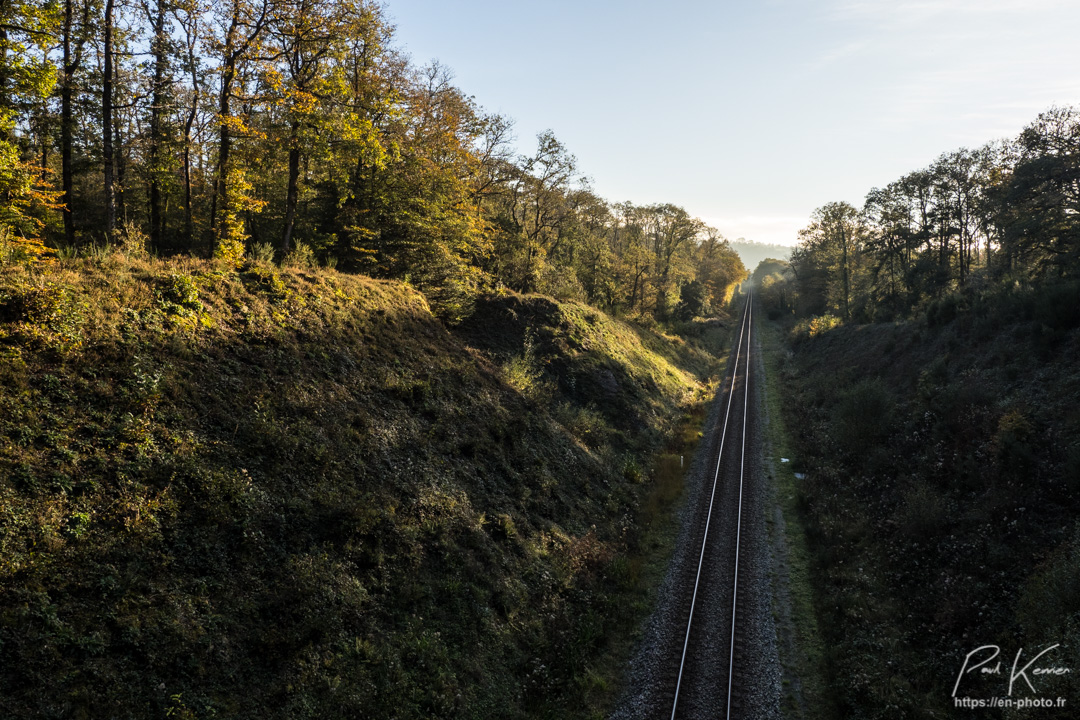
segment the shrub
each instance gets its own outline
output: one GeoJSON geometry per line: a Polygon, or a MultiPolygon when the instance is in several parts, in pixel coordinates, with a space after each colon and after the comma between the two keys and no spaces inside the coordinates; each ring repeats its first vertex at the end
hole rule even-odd
{"type": "Polygon", "coordinates": [[[842,324],[842,320],[838,317],[830,314],[820,316],[816,316],[799,321],[792,330],[792,340],[797,341],[815,337],[827,331],[838,327],[842,324]]]}
{"type": "Polygon", "coordinates": [[[695,280],[683,285],[680,290],[680,300],[674,311],[675,319],[685,322],[702,313],[704,305],[705,293],[703,285],[695,280]]]}
{"type": "Polygon", "coordinates": [[[888,434],[891,423],[893,404],[891,395],[880,380],[867,378],[861,381],[841,394],[836,413],[841,438],[849,445],[857,447],[868,445],[880,439],[888,434]]]}
{"type": "Polygon", "coordinates": [[[1043,287],[1038,289],[1034,302],[1034,318],[1038,323],[1056,331],[1065,330],[1077,326],[1080,322],[1080,283],[1075,282],[1043,287]]]}
{"type": "Polygon", "coordinates": [[[928,325],[932,327],[947,324],[955,319],[960,308],[960,303],[958,299],[955,295],[950,295],[938,300],[932,301],[927,308],[926,316],[928,325]]]}
{"type": "Polygon", "coordinates": [[[290,295],[290,291],[276,270],[271,266],[256,265],[248,268],[247,276],[254,279],[259,287],[267,292],[276,300],[282,301],[287,299],[290,295]]]}
{"type": "Polygon", "coordinates": [[[317,266],[317,262],[313,251],[311,247],[304,243],[298,242],[283,260],[282,265],[286,267],[298,269],[309,269],[317,266]]]}
{"type": "Polygon", "coordinates": [[[561,301],[582,300],[587,296],[582,285],[573,269],[560,267],[545,264],[537,274],[536,287],[539,293],[548,295],[561,301]]]}
{"type": "Polygon", "coordinates": [[[275,250],[272,244],[263,242],[254,243],[248,248],[247,257],[250,262],[255,265],[269,265],[273,263],[275,256],[275,250]]]}
{"type": "Polygon", "coordinates": [[[503,372],[508,384],[524,396],[533,400],[539,400],[546,396],[550,390],[550,386],[542,381],[543,372],[536,354],[532,330],[526,333],[522,354],[513,358],[503,365],[503,372]]]}
{"type": "Polygon", "coordinates": [[[203,306],[200,300],[197,286],[194,279],[190,275],[173,273],[163,281],[157,292],[159,301],[165,311],[172,314],[183,316],[187,316],[203,311],[203,306]]]}
{"type": "Polygon", "coordinates": [[[942,535],[946,532],[950,516],[947,498],[926,483],[918,483],[904,492],[903,499],[897,510],[898,525],[909,538],[917,539],[930,538],[942,535]]]}
{"type": "Polygon", "coordinates": [[[1017,607],[1017,614],[1021,625],[1030,636],[1045,635],[1059,640],[1057,636],[1046,632],[1056,625],[1065,625],[1069,619],[1080,624],[1080,538],[1080,529],[1076,529],[1071,540],[1058,548],[1025,582],[1017,607]]]}
{"type": "Polygon", "coordinates": [[[1005,473],[1022,481],[1025,475],[1031,471],[1035,455],[1035,433],[1031,422],[1021,410],[1013,409],[1001,417],[993,441],[1000,469],[1005,473]]]}
{"type": "Polygon", "coordinates": [[[149,237],[143,232],[139,226],[131,222],[124,222],[116,232],[115,236],[118,249],[129,258],[138,258],[147,256],[149,251],[149,237]]]}
{"type": "Polygon", "coordinates": [[[7,331],[0,329],[0,340],[6,335],[22,345],[44,347],[60,351],[72,350],[81,346],[83,339],[82,326],[85,319],[85,305],[77,303],[66,289],[49,283],[42,285],[21,285],[0,291],[0,321],[11,322],[11,328],[7,331]]]}
{"type": "Polygon", "coordinates": [[[578,439],[585,444],[594,448],[598,447],[604,442],[607,432],[607,424],[602,414],[592,405],[585,407],[576,406],[570,403],[563,403],[556,410],[556,416],[560,423],[578,439]]]}

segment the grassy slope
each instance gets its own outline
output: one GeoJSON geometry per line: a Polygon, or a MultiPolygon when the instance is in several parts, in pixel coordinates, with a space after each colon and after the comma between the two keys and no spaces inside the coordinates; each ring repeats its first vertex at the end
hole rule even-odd
{"type": "MultiPolygon", "coordinates": [[[[1005,669],[1021,647],[1027,659],[1054,642],[1064,643],[1051,664],[1075,667],[1080,639],[1080,541],[1075,517],[1080,499],[1080,412],[1080,335],[1069,321],[1042,318],[1040,297],[1007,299],[959,315],[943,325],[928,327],[925,322],[837,328],[800,343],[782,372],[790,395],[786,404],[787,426],[796,430],[797,469],[808,473],[800,498],[809,533],[821,626],[826,643],[834,715],[847,717],[966,716],[971,710],[953,708],[950,695],[966,654],[982,644],[1000,644],[1005,669]]],[[[1074,675],[1036,681],[1040,696],[1076,701],[1077,679],[1074,675]]],[[[1005,676],[973,679],[960,695],[984,697],[1007,695],[1008,669],[1005,676]]],[[[1038,717],[1074,717],[1075,707],[1037,710],[1038,717]]]]}
{"type": "Polygon", "coordinates": [[[703,400],[718,361],[701,347],[723,334],[712,330],[690,343],[614,321],[585,306],[512,296],[483,302],[473,320],[450,332],[431,315],[422,297],[404,286],[324,271],[284,271],[258,266],[236,274],[192,261],[143,261],[114,255],[64,264],[42,275],[5,267],[0,280],[0,715],[54,717],[465,717],[584,716],[601,711],[613,692],[608,656],[644,613],[650,597],[640,581],[641,539],[637,507],[651,495],[647,458],[688,408],[703,400]]]}
{"type": "Polygon", "coordinates": [[[781,577],[774,584],[774,607],[784,603],[786,607],[778,610],[780,656],[784,669],[782,709],[785,718],[809,720],[831,717],[822,671],[824,650],[818,626],[810,571],[811,553],[806,540],[805,520],[799,501],[799,482],[790,462],[783,462],[782,458],[791,459],[793,446],[782,409],[787,389],[780,379],[781,366],[787,362],[788,354],[780,325],[773,321],[758,320],[757,329],[766,377],[764,397],[767,417],[767,467],[783,518],[782,527],[774,527],[774,516],[768,516],[774,544],[779,545],[777,563],[781,577]],[[786,627],[782,624],[789,619],[792,626],[786,627]]]}

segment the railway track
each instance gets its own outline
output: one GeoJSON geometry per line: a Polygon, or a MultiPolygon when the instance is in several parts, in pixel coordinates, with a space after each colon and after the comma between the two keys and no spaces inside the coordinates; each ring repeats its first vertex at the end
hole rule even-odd
{"type": "Polygon", "coordinates": [[[754,716],[746,702],[746,666],[742,661],[747,650],[748,637],[743,630],[740,603],[749,583],[742,576],[746,574],[747,563],[741,562],[748,465],[747,439],[754,424],[750,423],[752,375],[756,358],[752,357],[753,297],[751,289],[745,302],[725,395],[720,397],[724,414],[714,425],[718,430],[711,442],[715,462],[706,504],[699,498],[693,517],[696,563],[687,563],[679,587],[693,586],[686,604],[677,672],[671,685],[670,718],[722,717],[729,719],[754,716]]]}
{"type": "Polygon", "coordinates": [[[782,677],[772,603],[772,551],[766,517],[772,507],[771,486],[764,474],[764,447],[759,428],[764,421],[759,412],[762,367],[754,331],[753,289],[748,291],[734,336],[726,375],[710,408],[702,439],[685,478],[686,504],[680,512],[681,528],[665,578],[658,589],[656,608],[642,632],[642,641],[628,671],[626,692],[610,720],[744,720],[780,720],[782,677]]]}

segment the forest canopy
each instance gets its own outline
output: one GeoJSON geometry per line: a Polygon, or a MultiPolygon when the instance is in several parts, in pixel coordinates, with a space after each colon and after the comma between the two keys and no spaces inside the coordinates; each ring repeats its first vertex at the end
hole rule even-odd
{"type": "Polygon", "coordinates": [[[871,189],[861,209],[845,202],[833,202],[816,209],[791,256],[784,293],[775,293],[771,312],[794,312],[860,322],[898,319],[925,312],[931,321],[992,294],[1045,285],[1065,286],[1080,279],[1080,109],[1057,106],[1041,114],[1015,138],[943,154],[928,167],[908,173],[885,187],[871,189]]]}
{"type": "Polygon", "coordinates": [[[534,152],[516,153],[511,119],[487,112],[453,82],[452,72],[437,62],[418,66],[397,45],[383,5],[365,0],[4,0],[0,3],[0,226],[5,256],[25,258],[109,244],[135,245],[159,254],[189,253],[240,265],[247,257],[283,257],[412,282],[447,317],[460,317],[477,293],[503,287],[585,300],[610,311],[667,319],[675,313],[705,313],[722,303],[747,271],[721,234],[676,205],[611,203],[595,194],[571,153],[550,130],[538,135],[534,152]]]}

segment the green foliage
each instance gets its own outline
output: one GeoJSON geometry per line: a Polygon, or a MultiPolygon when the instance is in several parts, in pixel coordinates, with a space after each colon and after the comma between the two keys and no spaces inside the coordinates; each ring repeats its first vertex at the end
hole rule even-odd
{"type": "Polygon", "coordinates": [[[840,394],[836,412],[841,439],[852,449],[864,450],[872,444],[880,441],[889,434],[893,404],[890,393],[882,382],[875,378],[868,378],[860,381],[840,394]]]}
{"type": "Polygon", "coordinates": [[[1080,532],[1074,530],[1071,537],[1062,544],[1028,577],[1017,605],[1017,616],[1022,628],[1032,640],[1040,641],[1051,640],[1057,641],[1074,640],[1076,629],[1080,629],[1080,548],[1080,532]]]}
{"type": "Polygon", "coordinates": [[[273,263],[275,258],[275,251],[273,246],[268,243],[252,243],[248,248],[246,256],[251,263],[255,265],[269,265],[273,263]]]}
{"type": "Polygon", "coordinates": [[[961,304],[961,300],[955,295],[951,294],[941,299],[932,301],[928,306],[926,314],[927,324],[931,327],[948,324],[956,318],[958,310],[961,304]]]}
{"type": "Polygon", "coordinates": [[[292,290],[286,285],[280,273],[271,265],[254,265],[246,269],[244,276],[253,280],[257,286],[275,300],[280,301],[288,300],[292,294],[292,290]]]}
{"type": "Polygon", "coordinates": [[[1002,297],[1033,283],[1052,287],[1038,315],[1047,332],[1047,346],[1055,342],[1053,330],[1078,323],[1075,281],[1080,274],[1080,228],[1070,196],[1080,154],[1080,115],[1075,107],[1046,110],[1014,140],[942,154],[930,167],[910,173],[887,186],[870,190],[861,212],[843,203],[829,203],[816,211],[790,258],[794,275],[788,282],[797,312],[803,316],[830,313],[861,322],[909,317],[925,312],[928,326],[946,325],[980,306],[983,297],[1000,306],[1002,297]]]}
{"type": "Polygon", "coordinates": [[[1022,411],[1013,409],[1003,415],[998,422],[997,430],[993,438],[993,445],[996,451],[999,467],[1015,480],[1025,484],[1029,479],[1025,476],[1030,472],[1035,457],[1036,449],[1033,442],[1035,431],[1030,421],[1022,411]]]}
{"type": "Polygon", "coordinates": [[[173,273],[160,286],[157,292],[162,309],[168,313],[183,316],[190,316],[201,311],[203,306],[199,299],[198,287],[194,278],[188,275],[173,273]]]}
{"type": "Polygon", "coordinates": [[[531,332],[526,332],[522,352],[503,365],[503,373],[507,383],[524,396],[535,401],[539,401],[550,395],[551,386],[543,381],[543,371],[536,353],[534,338],[531,332]]]}
{"type": "Polygon", "coordinates": [[[214,251],[214,258],[221,261],[228,267],[237,268],[242,264],[245,248],[244,244],[248,237],[244,215],[258,213],[265,207],[266,201],[258,198],[254,193],[254,187],[243,168],[233,166],[228,169],[226,183],[228,194],[222,210],[219,229],[214,251]]]}
{"type": "Polygon", "coordinates": [[[700,282],[692,281],[684,284],[680,290],[680,300],[675,309],[674,315],[676,319],[684,322],[690,320],[694,317],[700,315],[704,307],[704,288],[700,282]]]}
{"type": "Polygon", "coordinates": [[[0,287],[0,318],[6,322],[6,327],[0,331],[0,341],[24,347],[28,349],[45,348],[62,353],[67,353],[78,349],[84,342],[83,326],[85,321],[85,306],[77,301],[65,287],[54,283],[24,282],[18,281],[0,287]]]}
{"type": "Polygon", "coordinates": [[[130,258],[145,258],[150,250],[149,243],[149,238],[137,224],[126,222],[120,226],[116,234],[116,241],[118,250],[130,258]]]}
{"type": "Polygon", "coordinates": [[[304,243],[298,243],[283,260],[281,264],[285,267],[296,269],[309,269],[317,266],[315,255],[311,247],[304,243]]]}

